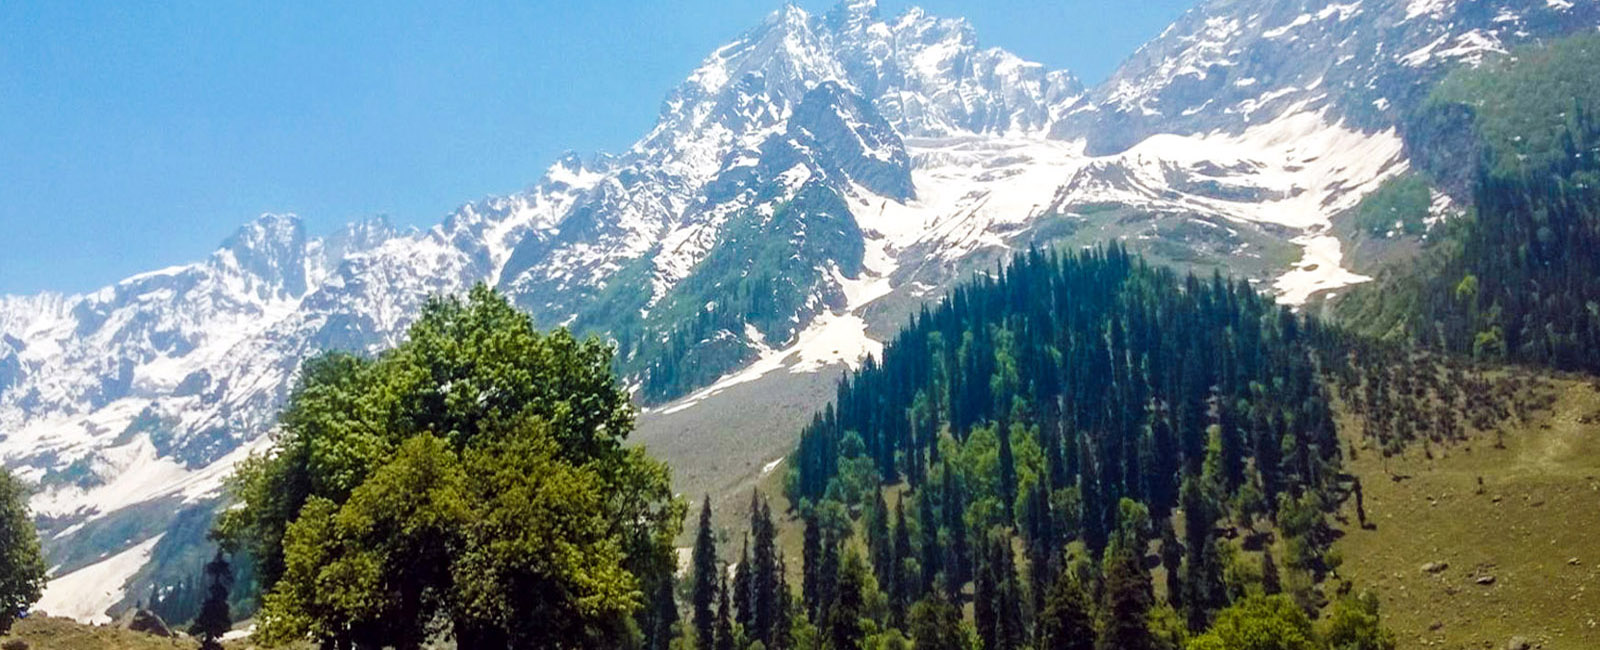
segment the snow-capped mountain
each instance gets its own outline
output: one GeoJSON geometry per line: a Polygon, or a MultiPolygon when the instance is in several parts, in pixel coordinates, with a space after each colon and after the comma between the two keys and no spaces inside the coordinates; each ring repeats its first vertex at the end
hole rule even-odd
{"type": "MultiPolygon", "coordinates": [[[[668,96],[656,126],[621,155],[563,156],[527,191],[467,204],[427,231],[401,231],[376,218],[316,239],[292,216],[265,215],[242,228],[205,261],[134,276],[92,294],[0,297],[0,459],[41,488],[33,501],[59,581],[40,608],[90,618],[150,585],[196,567],[162,564],[197,537],[221,479],[239,458],[262,447],[301,360],[324,349],[375,350],[392,345],[429,294],[461,292],[480,281],[499,287],[543,324],[609,336],[620,348],[619,368],[653,414],[646,427],[713,405],[737,385],[855,365],[916,306],[965,274],[989,269],[1011,251],[1033,245],[1083,245],[1118,236],[1159,261],[1230,268],[1293,303],[1365,279],[1345,267],[1331,222],[1384,181],[1414,164],[1403,118],[1447,70],[1524,43],[1600,25],[1597,0],[1208,0],[1134,54],[1112,78],[1096,87],[979,42],[969,23],[912,10],[886,18],[872,1],[851,0],[819,15],[789,5],[707,58],[668,96]]],[[[770,472],[773,449],[740,449],[753,460],[770,472]]]]}
{"type": "Polygon", "coordinates": [[[1290,112],[1327,109],[1329,116],[1369,131],[1395,125],[1423,100],[1434,82],[1455,65],[1475,65],[1486,56],[1556,35],[1594,27],[1600,10],[1592,0],[1217,0],[1201,4],[1135,53],[1109,80],[1095,89],[1082,109],[1057,125],[1056,136],[1088,138],[1091,154],[1124,150],[1157,133],[1225,130],[1234,132],[1290,112]]]}

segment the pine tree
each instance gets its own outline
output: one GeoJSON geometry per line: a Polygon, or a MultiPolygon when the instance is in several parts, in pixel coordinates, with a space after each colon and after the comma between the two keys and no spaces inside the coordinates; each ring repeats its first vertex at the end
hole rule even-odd
{"type": "Polygon", "coordinates": [[[904,497],[902,492],[897,499],[894,530],[893,535],[892,558],[889,587],[891,623],[894,627],[901,628],[905,627],[905,617],[912,603],[917,599],[915,574],[913,570],[916,562],[911,543],[910,530],[907,520],[904,497]]]}
{"type": "Polygon", "coordinates": [[[837,576],[838,594],[829,610],[827,621],[827,636],[830,648],[837,650],[856,650],[867,635],[863,621],[867,614],[865,592],[868,581],[868,570],[864,562],[854,549],[850,549],[845,555],[837,576]]]}
{"type": "Polygon", "coordinates": [[[1028,631],[1025,625],[1022,612],[1024,600],[1016,570],[1015,558],[1008,535],[1002,535],[990,545],[994,556],[990,566],[997,574],[996,579],[996,650],[1019,650],[1027,644],[1028,631]]]}
{"type": "Polygon", "coordinates": [[[820,523],[816,520],[815,511],[809,504],[803,504],[801,510],[803,526],[802,571],[802,602],[807,613],[813,620],[819,620],[821,601],[821,583],[820,574],[823,561],[823,532],[820,523]]]}
{"type": "Polygon", "coordinates": [[[962,623],[961,612],[937,591],[933,591],[925,598],[912,607],[909,615],[908,632],[917,650],[968,650],[966,643],[966,634],[962,623]]]}
{"type": "Polygon", "coordinates": [[[891,572],[893,561],[893,541],[890,528],[890,514],[885,500],[881,491],[875,491],[871,509],[867,514],[866,538],[871,565],[874,575],[880,584],[888,586],[891,581],[891,572]]]}
{"type": "Polygon", "coordinates": [[[749,541],[748,536],[744,539],[739,560],[734,570],[733,589],[732,599],[734,606],[734,621],[742,629],[748,631],[752,629],[753,608],[754,596],[751,569],[749,541]]]}
{"type": "Polygon", "coordinates": [[[712,646],[715,650],[737,650],[737,642],[732,617],[729,594],[730,589],[725,575],[720,581],[719,596],[714,634],[714,642],[712,646]]]}
{"type": "Polygon", "coordinates": [[[708,650],[713,647],[716,619],[715,611],[719,570],[717,564],[715,542],[711,521],[711,507],[708,495],[704,500],[693,554],[692,619],[699,647],[703,650],[708,650]]]}
{"type": "Polygon", "coordinates": [[[938,524],[933,503],[931,486],[925,485],[917,491],[916,518],[919,524],[918,544],[921,574],[917,592],[924,594],[930,593],[937,588],[937,578],[942,566],[943,550],[939,542],[938,524]]]}
{"type": "Polygon", "coordinates": [[[1105,583],[1103,596],[1101,633],[1096,646],[1099,650],[1149,650],[1156,647],[1155,640],[1146,623],[1146,618],[1153,604],[1149,577],[1140,564],[1139,558],[1131,549],[1115,544],[1107,549],[1105,583]]]}
{"type": "Polygon", "coordinates": [[[228,632],[232,624],[228,601],[233,581],[232,569],[222,550],[219,549],[212,560],[205,565],[204,571],[207,579],[205,599],[200,607],[199,613],[190,629],[190,634],[201,639],[201,650],[221,650],[220,638],[228,632]]]}
{"type": "Polygon", "coordinates": [[[1160,559],[1165,572],[1166,591],[1168,604],[1177,609],[1182,607],[1183,584],[1181,578],[1181,571],[1184,549],[1177,537],[1175,529],[1170,519],[1164,518],[1160,520],[1160,559]]]}
{"type": "Polygon", "coordinates": [[[977,565],[974,577],[973,607],[975,628],[984,648],[989,649],[998,648],[999,643],[998,630],[998,613],[999,587],[996,580],[996,572],[991,568],[992,554],[989,547],[991,543],[989,536],[978,536],[977,553],[977,565]]]}
{"type": "Polygon", "coordinates": [[[1041,614],[1039,647],[1054,650],[1094,650],[1096,641],[1094,620],[1089,604],[1089,597],[1075,576],[1063,570],[1057,577],[1041,614]]]}
{"type": "Polygon", "coordinates": [[[754,538],[752,596],[754,612],[750,636],[771,648],[774,644],[772,639],[779,629],[777,620],[780,614],[782,595],[780,590],[784,589],[781,562],[776,549],[776,529],[768,501],[753,495],[752,518],[752,534],[754,538]]]}
{"type": "Polygon", "coordinates": [[[650,620],[651,626],[646,633],[648,650],[668,650],[675,634],[674,628],[679,623],[679,614],[675,594],[676,580],[670,571],[656,580],[656,588],[650,604],[653,610],[650,620]]]}
{"type": "Polygon", "coordinates": [[[945,588],[948,600],[958,606],[962,601],[961,591],[971,578],[972,555],[969,548],[969,538],[964,518],[966,498],[963,482],[949,460],[945,459],[943,466],[943,499],[944,507],[941,513],[946,537],[945,588]]]}
{"type": "Polygon", "coordinates": [[[1017,495],[1017,472],[1013,447],[1011,431],[996,425],[995,433],[999,444],[998,450],[1000,489],[1001,510],[1006,520],[1010,521],[1013,516],[1013,509],[1017,495]]]}
{"type": "Polygon", "coordinates": [[[795,605],[787,580],[787,564],[780,552],[777,559],[777,566],[774,610],[768,639],[764,640],[768,650],[787,650],[792,646],[791,629],[794,623],[795,605]]]}
{"type": "Polygon", "coordinates": [[[824,541],[821,561],[818,573],[818,613],[815,619],[822,625],[829,624],[832,609],[839,596],[841,566],[839,553],[840,543],[830,536],[824,541]]]}
{"type": "Polygon", "coordinates": [[[1184,481],[1180,491],[1185,520],[1184,562],[1182,582],[1185,617],[1192,631],[1199,632],[1207,627],[1210,613],[1221,606],[1225,597],[1222,579],[1222,570],[1215,546],[1214,528],[1216,519],[1211,503],[1195,477],[1189,476],[1184,481]]]}

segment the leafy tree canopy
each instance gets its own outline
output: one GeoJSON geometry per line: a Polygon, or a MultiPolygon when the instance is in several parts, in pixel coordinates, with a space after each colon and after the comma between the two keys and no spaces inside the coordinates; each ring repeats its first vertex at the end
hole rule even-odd
{"type": "Polygon", "coordinates": [[[499,295],[480,285],[466,298],[432,299],[400,345],[371,359],[333,352],[307,362],[284,410],[273,451],[244,462],[229,486],[239,505],[222,516],[217,534],[231,548],[243,548],[255,559],[265,593],[261,634],[271,641],[310,638],[332,645],[415,647],[435,635],[451,634],[465,647],[622,647],[637,641],[631,616],[644,602],[641,583],[673,571],[672,539],[678,534],[685,506],[672,497],[667,469],[638,450],[622,448],[635,417],[628,396],[610,372],[611,348],[595,339],[580,341],[562,329],[544,335],[499,295]]]}
{"type": "Polygon", "coordinates": [[[1209,631],[1190,642],[1188,650],[1319,650],[1324,647],[1319,641],[1307,614],[1287,596],[1251,596],[1221,611],[1209,631]]]}
{"type": "Polygon", "coordinates": [[[4,468],[0,468],[0,634],[4,634],[21,614],[40,597],[46,582],[46,569],[35,529],[27,508],[28,493],[23,484],[8,473],[4,468]]]}

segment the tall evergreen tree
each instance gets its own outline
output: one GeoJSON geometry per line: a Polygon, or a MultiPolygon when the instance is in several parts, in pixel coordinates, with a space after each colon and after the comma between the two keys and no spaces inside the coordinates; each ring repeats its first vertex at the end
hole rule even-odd
{"type": "Polygon", "coordinates": [[[912,603],[918,599],[917,586],[920,572],[916,571],[916,558],[913,551],[903,492],[897,499],[892,549],[893,555],[889,587],[891,623],[894,627],[901,628],[905,626],[906,615],[912,603]]]}
{"type": "Polygon", "coordinates": [[[869,572],[864,561],[853,548],[846,552],[837,576],[838,594],[831,606],[827,618],[827,637],[830,648],[834,650],[857,650],[865,638],[867,629],[863,621],[868,615],[866,596],[869,572]]]}
{"type": "Polygon", "coordinates": [[[729,593],[730,589],[725,575],[719,582],[718,594],[719,594],[713,644],[714,650],[737,650],[738,646],[731,609],[729,593]]]}
{"type": "Polygon", "coordinates": [[[777,583],[775,592],[776,600],[769,637],[764,643],[769,650],[789,650],[793,644],[791,633],[797,609],[787,579],[787,564],[780,552],[778,559],[777,583]]]}
{"type": "Polygon", "coordinates": [[[1056,579],[1052,587],[1044,609],[1040,616],[1040,629],[1039,648],[1053,650],[1094,650],[1096,641],[1095,625],[1088,595],[1076,577],[1063,570],[1056,579]]]}
{"type": "Polygon", "coordinates": [[[907,630],[917,650],[970,650],[967,645],[960,611],[937,591],[932,591],[928,596],[913,606],[910,611],[907,630]]]}
{"type": "Polygon", "coordinates": [[[1096,647],[1100,650],[1152,650],[1158,646],[1146,622],[1153,602],[1149,577],[1141,565],[1139,557],[1128,547],[1113,544],[1107,551],[1100,635],[1096,647]]]}
{"type": "Polygon", "coordinates": [[[742,629],[748,632],[752,627],[752,620],[754,613],[754,604],[753,578],[751,570],[749,539],[747,535],[744,539],[740,557],[734,568],[734,575],[732,600],[734,604],[734,621],[742,629]]]}
{"type": "Polygon", "coordinates": [[[200,639],[202,650],[221,650],[220,638],[228,632],[232,624],[228,601],[233,581],[233,572],[223,551],[219,549],[212,560],[206,564],[204,572],[206,579],[206,595],[189,633],[200,639]]]}
{"type": "Polygon", "coordinates": [[[1160,530],[1160,557],[1165,576],[1167,603],[1176,609],[1181,609],[1183,601],[1183,584],[1181,578],[1181,568],[1185,550],[1178,538],[1174,526],[1170,518],[1161,518],[1158,523],[1160,530]]]}
{"type": "Polygon", "coordinates": [[[945,560],[945,588],[948,600],[958,606],[962,601],[961,591],[972,578],[972,554],[969,548],[969,538],[965,519],[966,493],[963,481],[948,458],[943,461],[943,508],[941,515],[947,551],[945,560]]]}
{"type": "Polygon", "coordinates": [[[1182,482],[1181,499],[1185,521],[1184,560],[1182,580],[1182,600],[1186,619],[1192,631],[1198,632],[1206,629],[1211,613],[1225,604],[1226,595],[1222,580],[1222,567],[1216,548],[1214,507],[1197,479],[1191,475],[1182,482]]]}
{"type": "Polygon", "coordinates": [[[773,637],[781,629],[778,620],[782,607],[784,585],[781,564],[776,547],[776,529],[769,504],[757,494],[752,497],[752,534],[754,545],[752,557],[752,594],[751,598],[753,613],[748,634],[753,639],[761,642],[770,649],[774,646],[773,637]]]}
{"type": "Polygon", "coordinates": [[[830,616],[834,605],[840,594],[841,561],[839,552],[841,543],[830,536],[823,542],[822,558],[818,572],[818,613],[814,619],[821,625],[831,624],[830,616]]]}
{"type": "Polygon", "coordinates": [[[974,580],[973,602],[974,622],[977,634],[985,649],[997,648],[999,644],[999,586],[996,579],[997,573],[992,569],[993,557],[990,548],[991,542],[988,535],[978,536],[976,551],[977,559],[974,580]]]}
{"type": "Polygon", "coordinates": [[[680,621],[675,593],[676,579],[669,573],[656,581],[656,587],[648,605],[651,609],[649,620],[649,627],[645,630],[647,650],[668,650],[675,635],[674,629],[680,621]]]}
{"type": "Polygon", "coordinates": [[[692,560],[693,569],[691,602],[692,612],[691,616],[699,647],[703,650],[711,650],[715,638],[716,614],[715,610],[718,589],[719,571],[716,556],[715,539],[711,521],[712,511],[708,495],[703,502],[692,560]]]}
{"type": "Polygon", "coordinates": [[[1015,558],[1008,535],[991,543],[991,551],[995,553],[991,568],[998,573],[995,580],[997,586],[996,597],[996,650],[1019,650],[1025,647],[1028,641],[1028,632],[1023,616],[1024,598],[1017,574],[1015,558]]]}
{"type": "Polygon", "coordinates": [[[823,563],[823,532],[820,523],[816,520],[815,509],[808,502],[800,507],[803,527],[802,568],[802,602],[809,617],[813,620],[820,620],[821,594],[821,579],[820,574],[823,563]]]}
{"type": "Polygon", "coordinates": [[[891,581],[891,574],[893,562],[893,542],[890,524],[891,514],[881,490],[875,490],[871,509],[867,514],[866,538],[871,565],[875,577],[881,585],[889,585],[891,581]]]}
{"type": "Polygon", "coordinates": [[[920,582],[917,590],[919,594],[928,594],[937,588],[937,577],[942,568],[943,551],[938,533],[939,527],[932,496],[933,492],[930,485],[925,485],[916,492],[916,519],[918,526],[917,548],[920,565],[920,582]]]}

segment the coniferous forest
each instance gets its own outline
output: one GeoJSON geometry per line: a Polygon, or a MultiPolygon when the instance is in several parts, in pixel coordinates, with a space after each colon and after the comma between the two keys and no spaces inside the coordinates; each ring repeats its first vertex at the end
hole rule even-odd
{"type": "Polygon", "coordinates": [[[1600,63],[1600,36],[1584,35],[1561,41],[1548,48],[1522,51],[1482,70],[1465,69],[1454,74],[1434,91],[1436,105],[1469,106],[1482,150],[1472,190],[1473,213],[1438,226],[1420,260],[1381,273],[1379,282],[1357,287],[1335,307],[1341,321],[1370,336],[1406,341],[1488,361],[1503,361],[1590,372],[1600,371],[1600,228],[1600,126],[1592,114],[1600,98],[1591,80],[1594,66],[1600,63]]]}
{"type": "Polygon", "coordinates": [[[1329,568],[1327,513],[1345,493],[1330,397],[1320,374],[1338,336],[1270,301],[1243,282],[1176,276],[1113,245],[1074,253],[1030,251],[918,314],[883,355],[840,384],[836,401],[803,432],[786,488],[805,525],[803,598],[806,615],[840,638],[907,634],[922,647],[931,634],[964,648],[956,613],[971,604],[971,628],[984,648],[1063,647],[1139,648],[1177,647],[1231,603],[1276,596],[1296,603],[1283,611],[1314,611],[1323,604],[1313,585],[1329,568]],[[854,563],[864,565],[886,614],[878,629],[839,629],[841,613],[855,607],[849,583],[854,563]],[[1221,540],[1221,535],[1244,536],[1248,558],[1221,540]],[[889,507],[880,485],[901,485],[889,507]]]}

